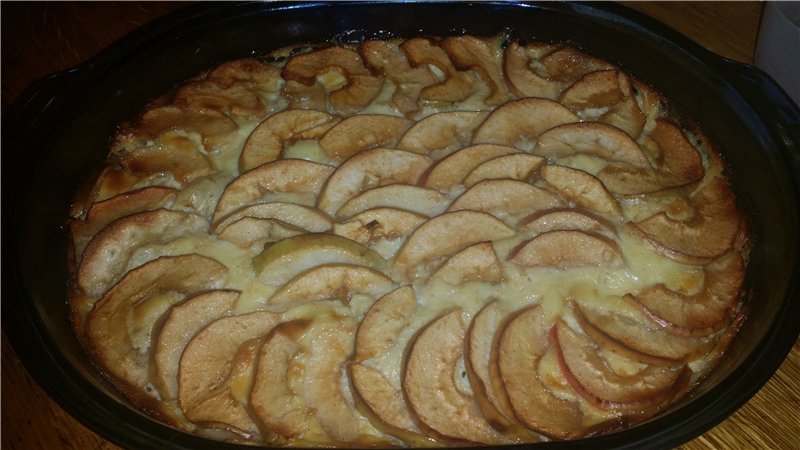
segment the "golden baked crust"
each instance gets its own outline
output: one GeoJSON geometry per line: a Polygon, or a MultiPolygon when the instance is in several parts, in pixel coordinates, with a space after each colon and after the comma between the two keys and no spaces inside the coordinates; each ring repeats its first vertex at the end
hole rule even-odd
{"type": "Polygon", "coordinates": [[[284,48],[259,58],[228,62],[183,84],[122,127],[109,151],[106,165],[72,207],[70,308],[75,331],[102,372],[131,401],[156,418],[187,431],[216,439],[284,446],[428,446],[513,443],[575,438],[606,432],[652,417],[686,394],[715,366],[743,319],[741,292],[749,240],[720,156],[697,126],[658,92],[613,65],[564,45],[518,42],[502,37],[448,36],[284,48]]]}

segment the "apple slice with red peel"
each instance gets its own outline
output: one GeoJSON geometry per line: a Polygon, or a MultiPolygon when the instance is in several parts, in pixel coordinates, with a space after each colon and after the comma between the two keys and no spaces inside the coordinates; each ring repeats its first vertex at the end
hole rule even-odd
{"type": "Polygon", "coordinates": [[[416,68],[427,65],[434,66],[444,75],[444,79],[433,85],[424,87],[420,94],[420,99],[429,101],[458,102],[465,100],[477,91],[478,77],[471,71],[460,71],[455,68],[450,58],[445,51],[431,40],[426,38],[412,38],[404,41],[400,47],[406,55],[411,66],[416,68]]]}
{"type": "Polygon", "coordinates": [[[116,220],[98,232],[85,248],[82,260],[78,268],[77,279],[78,288],[91,297],[98,297],[102,295],[123,276],[126,268],[136,249],[150,244],[163,244],[184,236],[206,232],[209,223],[202,217],[194,214],[162,209],[133,214],[116,220]]]}
{"type": "Polygon", "coordinates": [[[445,195],[438,191],[409,184],[393,184],[369,189],[348,200],[336,213],[336,218],[341,220],[370,209],[381,207],[390,207],[428,216],[435,216],[441,214],[448,206],[450,201],[445,195]]]}
{"type": "Polygon", "coordinates": [[[397,43],[383,40],[365,40],[359,47],[359,51],[369,69],[375,74],[381,74],[393,82],[396,87],[391,99],[391,104],[399,111],[408,117],[413,116],[419,109],[418,100],[422,89],[438,82],[432,72],[425,66],[415,68],[411,67],[405,55],[397,43]]]}
{"type": "Polygon", "coordinates": [[[603,236],[580,231],[568,230],[558,230],[544,233],[522,243],[510,252],[508,259],[515,264],[526,267],[554,267],[563,269],[579,267],[592,266],[611,268],[615,269],[623,267],[625,263],[622,254],[615,241],[603,236]]]}
{"type": "Polygon", "coordinates": [[[526,153],[515,153],[496,157],[482,163],[471,171],[463,180],[462,184],[468,188],[481,181],[495,179],[511,179],[521,181],[528,181],[544,162],[544,158],[526,153]]]}
{"type": "Polygon", "coordinates": [[[336,213],[345,202],[356,195],[370,188],[398,183],[409,184],[414,184],[420,176],[431,164],[432,160],[426,156],[395,149],[376,148],[358,153],[341,164],[328,178],[318,197],[317,207],[332,216],[336,213]]]}
{"type": "Polygon", "coordinates": [[[540,135],[551,128],[568,123],[579,122],[579,118],[567,108],[557,102],[542,98],[526,98],[510,101],[493,110],[476,132],[473,140],[474,144],[496,144],[516,147],[524,150],[532,147],[532,142],[540,135]]]}
{"type": "Polygon", "coordinates": [[[480,242],[504,239],[514,236],[515,232],[501,221],[488,214],[475,211],[464,210],[446,213],[429,220],[416,229],[399,250],[394,261],[394,269],[400,276],[408,278],[415,276],[414,270],[420,269],[422,265],[438,258],[450,256],[466,247],[480,242]]]}
{"type": "Polygon", "coordinates": [[[250,205],[238,209],[226,216],[213,227],[212,231],[219,234],[225,231],[226,227],[243,218],[264,219],[274,219],[310,232],[326,232],[332,228],[333,222],[330,217],[318,209],[293,203],[283,202],[270,202],[250,205]]]}
{"type": "Polygon", "coordinates": [[[453,441],[467,443],[498,444],[511,443],[510,439],[502,435],[485,420],[474,398],[461,391],[456,385],[455,379],[458,359],[462,357],[465,333],[461,309],[456,309],[432,321],[421,330],[410,344],[405,363],[402,384],[408,402],[414,413],[426,427],[424,431],[431,432],[433,436],[443,436],[453,441]]]}
{"type": "Polygon", "coordinates": [[[213,215],[212,223],[217,224],[229,214],[242,207],[259,202],[266,196],[273,193],[307,193],[316,195],[320,192],[326,179],[330,176],[334,169],[329,166],[310,161],[297,159],[283,159],[261,165],[238,176],[227,185],[221,195],[213,215]]]}
{"type": "Polygon", "coordinates": [[[493,247],[491,242],[482,242],[465,248],[452,256],[430,276],[431,280],[440,280],[453,285],[460,285],[466,282],[476,280],[497,284],[503,281],[504,277],[502,266],[493,247]]]}
{"type": "MultiPolygon", "coordinates": [[[[562,399],[549,390],[539,377],[539,364],[550,345],[542,306],[535,305],[513,315],[497,331],[499,338],[494,339],[494,346],[491,358],[497,368],[492,381],[492,386],[502,386],[507,399],[517,419],[529,428],[552,438],[561,439],[572,439],[584,436],[588,429],[581,406],[577,401],[562,399]]],[[[499,391],[495,389],[495,393],[502,397],[499,391]]]]}
{"type": "Polygon", "coordinates": [[[498,39],[489,40],[467,35],[453,36],[443,38],[439,44],[449,56],[455,67],[462,70],[471,69],[478,73],[483,81],[490,89],[490,95],[483,101],[488,105],[499,105],[509,100],[510,94],[503,75],[499,49],[500,43],[498,39]]]}
{"type": "Polygon", "coordinates": [[[341,162],[355,154],[368,149],[380,147],[390,148],[394,147],[400,138],[411,125],[411,121],[401,117],[381,114],[360,114],[345,118],[330,129],[320,140],[319,144],[323,151],[334,161],[341,162]]]}
{"type": "Polygon", "coordinates": [[[309,233],[296,236],[279,241],[271,245],[253,259],[252,263],[260,281],[268,285],[278,286],[284,284],[297,275],[311,268],[326,264],[337,263],[363,265],[380,271],[385,265],[385,261],[379,254],[357,242],[337,235],[309,233]]]}
{"type": "Polygon", "coordinates": [[[547,165],[540,169],[540,177],[561,194],[565,198],[573,202],[578,206],[602,214],[618,217],[622,217],[622,210],[618,202],[608,191],[599,180],[587,172],[580,170],[558,165],[547,165]]]}
{"type": "Polygon", "coordinates": [[[337,117],[320,111],[293,109],[276,113],[263,120],[251,133],[245,143],[239,159],[239,172],[245,172],[263,164],[276,160],[281,156],[288,146],[299,140],[310,139],[320,139],[333,126],[341,120],[337,117]]]}
{"type": "Polygon", "coordinates": [[[682,336],[702,336],[709,335],[729,322],[739,299],[739,295],[745,272],[745,266],[741,256],[734,250],[708,264],[705,268],[705,283],[700,293],[689,295],[671,290],[660,284],[646,288],[638,294],[630,297],[643,308],[647,315],[669,331],[682,336]]]}
{"type": "Polygon", "coordinates": [[[273,304],[295,304],[301,302],[307,302],[325,300],[338,300],[344,303],[348,303],[354,294],[364,294],[374,298],[377,298],[390,291],[395,287],[393,281],[380,272],[365,266],[346,264],[327,264],[314,267],[298,275],[277,290],[266,303],[273,304]]]}
{"type": "Polygon", "coordinates": [[[450,151],[467,146],[471,143],[474,132],[490,113],[486,111],[445,111],[432,114],[419,120],[406,131],[396,148],[421,154],[429,155],[435,151],[450,151]]]}
{"type": "Polygon", "coordinates": [[[570,230],[599,233],[604,234],[611,234],[615,233],[615,228],[614,224],[603,218],[595,215],[590,212],[581,210],[574,208],[554,208],[535,212],[519,221],[518,226],[520,230],[529,230],[537,234],[560,230],[570,230]]]}
{"type": "Polygon", "coordinates": [[[500,156],[521,153],[516,149],[506,146],[487,144],[469,146],[459,150],[436,162],[419,178],[419,184],[425,187],[445,191],[460,183],[473,170],[485,162],[500,156]]]}
{"type": "Polygon", "coordinates": [[[551,80],[539,74],[531,68],[531,64],[534,58],[529,52],[531,45],[523,46],[514,40],[506,48],[504,54],[503,67],[506,78],[514,91],[521,97],[531,97],[546,98],[552,100],[557,100],[565,86],[562,82],[551,80]]]}
{"type": "Polygon", "coordinates": [[[559,364],[570,385],[588,401],[599,408],[630,411],[635,415],[640,414],[642,410],[669,401],[681,386],[689,370],[684,364],[670,367],[642,365],[634,362],[625,364],[626,373],[614,370],[610,363],[602,357],[596,344],[587,337],[579,334],[571,329],[565,322],[560,320],[552,327],[550,335],[553,347],[557,349],[559,364]]]}
{"type": "Polygon", "coordinates": [[[690,201],[694,206],[695,214],[687,220],[674,220],[665,212],[660,212],[641,221],[628,224],[628,230],[648,242],[661,254],[677,261],[690,264],[701,264],[706,263],[724,254],[733,248],[740,229],[740,217],[737,211],[734,196],[727,182],[717,176],[691,197],[690,201]]]}
{"type": "MultiPolygon", "coordinates": [[[[347,238],[373,248],[379,241],[401,239],[406,237],[414,230],[428,219],[426,216],[400,209],[383,207],[366,210],[354,215],[345,221],[333,225],[333,233],[347,238]]],[[[394,253],[387,254],[376,247],[376,251],[386,258],[394,257],[394,253]]]]}
{"type": "Polygon", "coordinates": [[[95,304],[86,321],[86,338],[93,355],[109,377],[110,381],[137,404],[159,411],[161,407],[148,403],[153,401],[153,395],[148,388],[150,384],[150,372],[149,367],[152,333],[158,319],[170,306],[195,293],[220,287],[221,279],[227,274],[227,268],[216,261],[199,255],[185,255],[174,257],[161,257],[130,271],[99,300],[95,304]]]}
{"type": "Polygon", "coordinates": [[[227,429],[249,437],[259,433],[258,428],[247,412],[245,404],[248,394],[254,367],[257,340],[267,335],[280,321],[280,315],[271,312],[257,311],[252,313],[218,319],[201,330],[188,343],[180,359],[178,386],[178,396],[180,407],[190,421],[217,428],[227,429]]]}
{"type": "Polygon", "coordinates": [[[215,290],[196,295],[170,308],[166,314],[160,327],[154,334],[152,349],[152,373],[153,383],[157,388],[162,399],[167,401],[178,399],[178,378],[180,359],[186,346],[193,336],[210,323],[231,313],[240,294],[238,291],[220,290],[215,290]]]}
{"type": "Polygon", "coordinates": [[[533,151],[536,155],[547,157],[563,157],[578,154],[585,154],[599,157],[610,162],[617,162],[627,164],[637,168],[649,168],[650,164],[647,158],[637,143],[624,131],[616,127],[598,122],[581,122],[567,124],[555,127],[540,135],[533,151]]]}
{"type": "Polygon", "coordinates": [[[501,219],[508,216],[517,217],[529,214],[534,211],[553,208],[564,204],[559,198],[547,191],[522,181],[507,179],[495,179],[478,182],[454,200],[448,211],[470,210],[487,212],[501,219]]]}

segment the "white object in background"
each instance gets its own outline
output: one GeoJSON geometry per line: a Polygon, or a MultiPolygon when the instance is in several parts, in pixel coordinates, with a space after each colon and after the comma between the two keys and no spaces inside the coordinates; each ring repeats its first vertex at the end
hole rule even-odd
{"type": "Polygon", "coordinates": [[[800,2],[792,1],[768,1],[765,6],[761,22],[755,55],[755,65],[772,76],[798,105],[800,105],[800,2]]]}

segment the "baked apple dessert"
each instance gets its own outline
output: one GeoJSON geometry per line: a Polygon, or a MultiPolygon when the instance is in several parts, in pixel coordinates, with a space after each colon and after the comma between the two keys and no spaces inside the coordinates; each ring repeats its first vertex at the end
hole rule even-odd
{"type": "Polygon", "coordinates": [[[101,373],[132,403],[165,424],[210,438],[270,446],[440,446],[524,443],[578,438],[610,432],[653,417],[687,394],[719,361],[744,318],[741,290],[750,240],[719,153],[690,117],[656,90],[612,64],[565,45],[517,41],[504,37],[448,36],[297,46],[219,65],[153,102],[115,135],[104,169],[76,199],[71,212],[70,308],[75,331],[101,373]]]}

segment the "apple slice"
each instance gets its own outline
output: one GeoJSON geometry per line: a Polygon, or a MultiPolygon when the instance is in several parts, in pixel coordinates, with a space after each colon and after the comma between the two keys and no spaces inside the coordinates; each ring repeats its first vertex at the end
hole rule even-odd
{"type": "Polygon", "coordinates": [[[402,386],[411,409],[425,425],[426,431],[433,431],[433,436],[441,435],[457,442],[488,444],[503,444],[512,442],[490,426],[482,415],[474,398],[459,389],[455,381],[458,360],[462,357],[465,333],[461,309],[456,309],[432,321],[420,331],[409,347],[403,374],[402,386]]]}
{"type": "Polygon", "coordinates": [[[620,250],[615,242],[609,238],[580,231],[568,230],[558,230],[544,233],[524,242],[510,252],[508,259],[515,264],[526,267],[554,267],[562,269],[579,267],[592,266],[611,268],[615,269],[622,268],[625,264],[620,250]]]}
{"type": "Polygon", "coordinates": [[[298,275],[277,290],[266,303],[273,304],[285,304],[326,300],[339,300],[347,304],[354,294],[362,294],[377,298],[395,288],[393,281],[378,271],[365,266],[346,264],[327,264],[314,267],[298,275]]]}
{"type": "Polygon", "coordinates": [[[404,285],[384,295],[374,303],[365,314],[357,331],[355,345],[354,362],[361,363],[380,356],[396,343],[397,338],[401,331],[408,326],[412,314],[417,309],[415,292],[411,285],[404,285]]]}
{"type": "Polygon", "coordinates": [[[324,182],[333,171],[332,167],[314,162],[297,159],[284,159],[264,164],[240,175],[229,183],[225,188],[218,202],[211,222],[216,224],[226,216],[239,208],[259,202],[265,195],[278,192],[319,194],[324,182]]]}
{"type": "Polygon", "coordinates": [[[322,79],[331,74],[342,76],[345,80],[343,86],[333,86],[329,95],[330,105],[332,109],[345,114],[352,114],[366,107],[379,95],[383,85],[383,78],[373,76],[365,66],[361,58],[357,52],[341,46],[335,45],[327,48],[313,50],[309,52],[292,56],[283,68],[282,75],[284,79],[294,81],[311,88],[322,79]]]}
{"type": "Polygon", "coordinates": [[[555,101],[542,98],[525,98],[510,101],[493,110],[476,132],[473,141],[476,145],[486,143],[513,146],[524,150],[530,148],[533,140],[545,131],[556,126],[580,121],[580,119],[568,109],[555,101]]]}
{"type": "Polygon", "coordinates": [[[152,332],[156,322],[166,309],[191,294],[220,287],[220,281],[228,270],[217,261],[197,255],[184,255],[176,257],[161,257],[130,271],[95,304],[86,321],[86,338],[94,356],[113,384],[136,403],[158,411],[161,407],[148,403],[153,401],[150,385],[149,364],[152,332]]]}
{"type": "Polygon", "coordinates": [[[499,39],[482,39],[464,34],[463,36],[451,36],[443,38],[439,44],[447,53],[456,68],[463,70],[471,69],[480,75],[481,79],[490,88],[490,95],[483,101],[488,105],[499,105],[509,100],[510,94],[503,75],[499,48],[501,43],[499,39]]]}
{"type": "Polygon", "coordinates": [[[249,416],[245,404],[249,394],[255,362],[256,340],[265,336],[280,322],[280,315],[265,311],[257,311],[251,313],[218,319],[204,328],[189,341],[180,359],[178,386],[178,398],[181,409],[190,421],[213,428],[222,428],[250,438],[259,434],[258,427],[249,416]]]}
{"type": "Polygon", "coordinates": [[[480,242],[504,239],[515,235],[514,231],[499,220],[488,214],[475,211],[464,210],[443,214],[427,221],[414,231],[398,252],[394,262],[394,270],[398,273],[407,278],[414,276],[413,270],[421,269],[421,265],[438,258],[450,256],[466,247],[480,242]]]}
{"type": "Polygon", "coordinates": [[[285,202],[269,202],[250,205],[237,209],[226,216],[213,227],[212,231],[218,234],[224,232],[227,227],[243,218],[264,219],[274,219],[310,232],[326,232],[332,228],[333,222],[326,214],[316,208],[285,202]]]}
{"type": "Polygon", "coordinates": [[[347,200],[368,189],[374,187],[397,183],[410,184],[416,183],[420,176],[430,165],[432,161],[428,157],[414,153],[393,149],[376,148],[358,153],[341,164],[328,178],[318,197],[317,207],[332,216],[347,200]]]}
{"type": "Polygon", "coordinates": [[[254,258],[252,263],[260,281],[268,285],[278,286],[284,284],[297,275],[310,268],[331,263],[338,263],[364,265],[379,271],[385,264],[385,260],[372,250],[354,241],[337,235],[311,233],[291,237],[274,243],[254,258]]]}
{"type": "Polygon", "coordinates": [[[373,208],[388,207],[400,209],[427,216],[433,216],[441,214],[449,206],[450,200],[439,191],[408,184],[392,184],[369,189],[348,200],[336,213],[336,218],[340,220],[349,218],[357,214],[373,208]]]}
{"type": "Polygon", "coordinates": [[[581,122],[562,125],[553,128],[540,135],[533,152],[538,155],[546,157],[563,157],[578,154],[586,154],[596,156],[611,162],[620,162],[639,168],[650,168],[649,162],[639,146],[627,133],[616,127],[598,122],[581,122]]]}
{"type": "Polygon", "coordinates": [[[178,399],[178,379],[180,359],[186,346],[192,337],[208,324],[231,313],[240,294],[238,291],[222,290],[215,290],[198,294],[171,308],[165,315],[163,322],[158,330],[154,332],[152,350],[152,373],[153,383],[157,388],[162,400],[168,401],[178,399]]]}
{"type": "Polygon", "coordinates": [[[522,181],[529,181],[544,162],[544,158],[526,153],[515,153],[496,157],[482,163],[471,171],[463,180],[462,184],[468,188],[481,181],[493,179],[510,179],[522,181]]]}
{"type": "Polygon", "coordinates": [[[734,250],[708,264],[705,269],[705,280],[703,288],[698,294],[689,295],[671,290],[660,284],[646,288],[633,298],[641,305],[649,316],[672,333],[686,336],[709,335],[731,320],[731,315],[739,299],[739,295],[745,272],[745,266],[741,256],[734,250]]]}
{"type": "Polygon", "coordinates": [[[332,160],[340,162],[364,150],[380,147],[392,148],[409,127],[411,122],[405,118],[381,114],[360,114],[346,118],[331,128],[320,140],[320,147],[332,160]]]}
{"type": "Polygon", "coordinates": [[[529,214],[534,211],[562,206],[563,202],[559,198],[547,191],[522,181],[507,179],[495,179],[482,181],[472,186],[454,201],[447,211],[469,210],[480,211],[492,214],[501,219],[509,216],[516,217],[529,214]]]}
{"type": "Polygon", "coordinates": [[[536,234],[540,234],[552,231],[561,230],[570,230],[599,233],[604,234],[611,234],[615,233],[615,228],[614,224],[606,220],[587,211],[583,211],[573,208],[555,208],[547,210],[535,212],[519,221],[518,226],[520,230],[530,230],[536,234]]]}
{"type": "Polygon", "coordinates": [[[122,151],[118,151],[119,162],[123,168],[139,179],[157,173],[169,172],[180,185],[184,186],[194,180],[213,173],[215,170],[207,156],[202,152],[199,143],[182,133],[175,131],[167,131],[160,135],[154,143],[142,147],[126,148],[122,151]]]}
{"type": "Polygon", "coordinates": [[[687,220],[674,220],[664,211],[636,223],[630,223],[627,229],[649,243],[661,254],[677,261],[692,264],[703,264],[720,256],[732,249],[740,228],[740,217],[737,211],[734,196],[727,182],[717,176],[691,197],[691,202],[694,206],[695,214],[687,220]]]}
{"type": "Polygon", "coordinates": [[[631,81],[627,75],[622,71],[614,69],[588,73],[568,88],[562,95],[560,101],[563,105],[582,116],[594,116],[596,110],[607,110],[599,118],[599,120],[618,127],[634,138],[638,138],[644,127],[646,118],[639,108],[633,95],[631,81]]]}
{"type": "MultiPolygon", "coordinates": [[[[393,240],[406,237],[416,228],[427,220],[426,216],[400,209],[385,207],[380,207],[367,210],[354,215],[345,221],[333,225],[333,234],[342,236],[370,247],[382,240],[393,240]]],[[[379,251],[384,257],[390,257],[394,255],[385,255],[379,251]]]]}
{"type": "Polygon", "coordinates": [[[322,111],[328,109],[328,95],[326,85],[322,83],[316,83],[310,86],[304,84],[293,80],[285,80],[280,93],[287,99],[288,103],[287,108],[293,110],[309,110],[322,111]]]}
{"type": "Polygon", "coordinates": [[[395,86],[395,91],[392,95],[391,104],[399,111],[409,117],[414,115],[419,109],[417,101],[423,88],[437,83],[436,76],[425,66],[412,68],[404,54],[397,43],[384,40],[366,40],[359,46],[359,51],[367,66],[373,73],[382,74],[387,78],[392,81],[395,86]]]}
{"type": "Polygon", "coordinates": [[[578,80],[585,75],[592,72],[615,69],[615,67],[606,61],[593,57],[571,47],[562,47],[544,56],[540,59],[540,63],[545,67],[547,77],[552,80],[571,82],[578,80]]]}
{"type": "Polygon", "coordinates": [[[296,109],[282,111],[270,116],[260,123],[251,133],[245,143],[239,159],[239,172],[245,172],[265,163],[278,159],[289,145],[299,140],[308,139],[319,139],[333,126],[339,122],[339,118],[320,111],[296,109]]]}
{"type": "Polygon", "coordinates": [[[504,278],[502,266],[495,252],[491,242],[482,242],[465,248],[451,257],[431,275],[430,279],[435,280],[439,279],[453,285],[460,285],[471,280],[478,280],[496,284],[502,282],[504,278]]]}
{"type": "Polygon", "coordinates": [[[78,268],[77,283],[80,289],[89,296],[99,297],[124,275],[125,270],[136,249],[151,244],[163,244],[180,237],[205,232],[209,224],[204,218],[194,214],[163,209],[138,213],[118,219],[99,231],[85,248],[82,260],[78,268]]]}
{"type": "Polygon", "coordinates": [[[429,39],[425,38],[412,38],[404,41],[400,46],[412,67],[418,67],[427,65],[436,67],[443,75],[444,79],[436,84],[423,88],[420,94],[421,100],[449,102],[459,102],[465,100],[476,92],[478,79],[474,72],[457,70],[445,51],[429,39]]]}
{"type": "Polygon", "coordinates": [[[258,248],[263,248],[264,244],[270,242],[275,242],[284,239],[302,234],[309,232],[308,231],[288,223],[275,219],[267,219],[248,217],[243,217],[226,226],[224,230],[218,234],[220,239],[231,242],[243,249],[258,248]]]}
{"type": "Polygon", "coordinates": [[[532,69],[531,65],[534,59],[530,53],[531,45],[523,46],[515,41],[511,41],[507,46],[504,53],[503,67],[505,75],[513,90],[517,92],[520,97],[531,97],[546,98],[552,100],[557,100],[564,87],[564,83],[552,80],[542,76],[532,69]]]}
{"type": "MultiPolygon", "coordinates": [[[[495,338],[491,358],[497,369],[491,385],[504,387],[506,397],[517,419],[529,428],[550,437],[560,439],[573,439],[583,436],[587,430],[584,414],[578,401],[560,398],[547,388],[539,376],[539,365],[549,346],[547,325],[544,321],[544,313],[541,306],[535,305],[513,315],[497,332],[499,337],[495,338]]],[[[502,396],[499,390],[494,390],[498,396],[502,396]]]]}
{"type": "Polygon", "coordinates": [[[193,110],[186,110],[173,105],[166,105],[149,109],[129,127],[123,127],[120,134],[125,139],[136,136],[149,136],[155,140],[163,133],[173,130],[185,130],[198,133],[202,138],[202,143],[206,150],[222,148],[231,143],[236,137],[239,126],[228,116],[220,112],[212,110],[199,111],[193,110]]]}
{"type": "Polygon", "coordinates": [[[470,172],[483,163],[496,157],[519,153],[517,149],[510,147],[498,145],[483,144],[469,146],[459,150],[436,162],[419,180],[420,185],[430,188],[445,191],[460,183],[470,172]]]}
{"type": "Polygon", "coordinates": [[[541,178],[560,193],[564,197],[579,206],[603,214],[618,217],[622,217],[622,210],[618,202],[608,191],[599,180],[587,172],[580,170],[558,165],[546,165],[539,170],[541,178]]]}
{"type": "Polygon", "coordinates": [[[432,114],[419,120],[409,128],[398,143],[396,148],[416,153],[428,155],[436,151],[450,151],[467,146],[471,143],[474,131],[485,119],[488,115],[489,111],[445,111],[432,114]]]}

